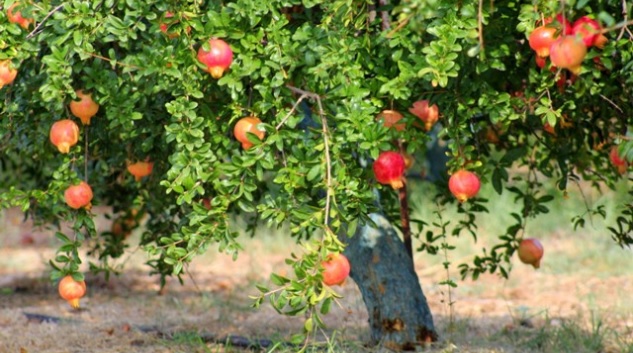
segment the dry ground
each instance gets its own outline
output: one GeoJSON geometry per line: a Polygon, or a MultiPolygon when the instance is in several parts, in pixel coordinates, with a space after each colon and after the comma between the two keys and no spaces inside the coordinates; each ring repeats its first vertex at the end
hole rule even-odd
{"type": "MultiPolygon", "coordinates": [[[[148,276],[148,268],[143,267],[144,255],[141,250],[129,256],[125,273],[106,282],[102,278],[88,276],[89,291],[80,311],[73,311],[58,295],[48,279],[48,260],[55,254],[50,234],[33,230],[13,212],[0,217],[0,226],[4,225],[0,245],[0,352],[88,352],[103,353],[126,352],[215,352],[234,351],[215,344],[192,344],[209,334],[219,338],[230,334],[256,339],[285,340],[301,329],[302,319],[278,316],[269,306],[253,310],[248,295],[256,292],[253,284],[265,282],[270,272],[287,270],[283,262],[286,249],[276,249],[283,241],[257,239],[245,241],[245,250],[236,261],[224,255],[211,252],[192,262],[183,287],[175,280],[169,281],[165,294],[159,295],[157,278],[148,276]],[[37,315],[54,318],[53,322],[37,315]]],[[[548,245],[547,257],[539,272],[516,262],[510,281],[484,275],[478,282],[459,281],[450,299],[454,302],[451,308],[446,287],[439,285],[446,275],[437,261],[431,262],[420,253],[415,259],[422,285],[443,338],[442,351],[469,352],[521,352],[542,351],[525,341],[541,328],[562,326],[571,321],[583,327],[588,336],[596,332],[598,321],[616,342],[626,342],[633,334],[633,277],[609,274],[590,264],[576,264],[583,270],[557,273],[546,260],[576,249],[569,238],[552,236],[548,245]]],[[[350,280],[340,291],[344,296],[340,307],[335,307],[327,317],[328,333],[336,332],[345,342],[357,342],[358,352],[367,338],[367,314],[355,285],[350,280]]],[[[610,342],[601,352],[620,352],[624,347],[610,342]]],[[[102,219],[99,226],[108,226],[102,219]]]]}

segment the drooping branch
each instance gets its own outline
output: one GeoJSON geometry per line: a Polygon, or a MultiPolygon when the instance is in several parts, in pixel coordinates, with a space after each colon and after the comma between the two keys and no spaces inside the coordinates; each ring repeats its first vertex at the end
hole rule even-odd
{"type": "Polygon", "coordinates": [[[65,6],[65,2],[60,5],[59,5],[49,12],[40,22],[26,37],[26,39],[29,39],[33,37],[38,33],[40,33],[38,31],[50,16],[51,16],[65,6]]]}

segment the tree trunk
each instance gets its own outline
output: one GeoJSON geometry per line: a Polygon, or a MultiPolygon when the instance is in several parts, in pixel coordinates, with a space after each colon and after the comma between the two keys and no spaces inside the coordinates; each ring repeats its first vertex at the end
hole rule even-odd
{"type": "Polygon", "coordinates": [[[345,239],[347,246],[345,253],[351,264],[351,276],[359,287],[369,315],[369,323],[371,331],[371,343],[375,345],[379,344],[390,349],[405,350],[414,350],[418,345],[437,340],[433,318],[413,267],[413,262],[407,253],[403,243],[387,219],[381,214],[372,214],[371,217],[378,227],[360,226],[353,237],[345,239]]]}

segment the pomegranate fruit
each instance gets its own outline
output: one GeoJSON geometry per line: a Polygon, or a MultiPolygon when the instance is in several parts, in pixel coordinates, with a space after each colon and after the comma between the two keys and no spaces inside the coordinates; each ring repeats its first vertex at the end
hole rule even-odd
{"type": "Polygon", "coordinates": [[[412,114],[421,119],[424,124],[424,129],[428,132],[439,119],[439,107],[435,104],[429,106],[429,100],[420,100],[413,103],[413,107],[409,109],[412,114]]]}
{"type": "Polygon", "coordinates": [[[397,123],[403,118],[402,114],[395,110],[384,110],[378,114],[377,119],[381,120],[382,118],[384,126],[390,128],[392,127],[398,131],[403,131],[406,126],[404,123],[397,123]]]}
{"type": "Polygon", "coordinates": [[[544,253],[544,249],[540,241],[534,238],[526,238],[521,241],[518,250],[518,255],[521,262],[532,265],[534,268],[538,269],[540,266],[540,262],[542,257],[544,253]]]}
{"type": "Polygon", "coordinates": [[[59,152],[65,154],[69,153],[71,147],[75,145],[78,141],[79,135],[79,128],[77,124],[73,121],[69,119],[63,119],[54,123],[51,128],[49,136],[51,143],[58,148],[59,152]]]}
{"type": "Polygon", "coordinates": [[[20,26],[24,29],[28,29],[32,21],[32,19],[28,19],[23,17],[20,11],[15,11],[15,6],[20,6],[20,2],[14,2],[7,10],[7,17],[10,23],[14,23],[19,25],[20,26]]]}
{"type": "Polygon", "coordinates": [[[198,50],[197,57],[200,62],[207,66],[207,70],[213,78],[217,79],[223,76],[224,71],[228,69],[232,62],[233,58],[233,52],[228,44],[221,39],[212,38],[208,41],[209,49],[207,52],[202,45],[198,50]]]}
{"type": "Polygon", "coordinates": [[[390,185],[395,189],[401,189],[404,185],[405,158],[400,153],[391,151],[387,151],[380,154],[373,165],[373,169],[376,180],[380,183],[386,185],[390,185]]]}
{"type": "Polygon", "coordinates": [[[586,47],[590,47],[593,46],[596,40],[602,29],[599,22],[586,16],[582,16],[582,17],[576,20],[573,25],[573,29],[572,33],[578,37],[582,40],[586,47]]]}
{"type": "Polygon", "coordinates": [[[543,57],[536,55],[535,59],[537,67],[541,68],[541,69],[545,67],[547,63],[547,61],[545,57],[543,57]]]}
{"type": "Polygon", "coordinates": [[[239,120],[234,127],[234,131],[233,132],[235,137],[242,145],[243,149],[249,149],[254,145],[247,139],[247,133],[255,134],[261,141],[265,136],[265,131],[258,129],[258,125],[262,123],[260,119],[253,116],[249,116],[239,120]]]}
{"type": "Polygon", "coordinates": [[[64,196],[66,204],[70,207],[74,209],[84,208],[89,210],[91,207],[91,201],[93,197],[93,193],[91,188],[86,182],[82,181],[77,185],[72,185],[68,187],[65,191],[64,196]]]}
{"type": "Polygon", "coordinates": [[[452,174],[449,179],[448,186],[451,193],[456,197],[459,202],[464,202],[473,197],[476,196],[480,189],[481,185],[479,177],[475,173],[462,169],[452,174]]]}
{"type": "Polygon", "coordinates": [[[72,114],[80,119],[83,125],[90,125],[91,119],[94,115],[96,115],[99,109],[99,105],[92,99],[92,95],[90,93],[86,93],[82,90],[75,90],[78,100],[79,101],[72,100],[69,105],[72,114]]]}
{"type": "Polygon", "coordinates": [[[61,298],[65,300],[75,309],[79,308],[79,301],[86,293],[86,285],[85,281],[77,281],[73,279],[71,275],[67,275],[59,282],[58,287],[58,291],[61,298]]]}
{"type": "Polygon", "coordinates": [[[555,41],[557,37],[557,30],[555,27],[548,25],[545,25],[538,27],[531,32],[528,38],[530,48],[531,48],[536,52],[537,56],[546,57],[550,55],[550,47],[555,41]]]}
{"type": "Polygon", "coordinates": [[[587,48],[584,44],[583,41],[576,37],[572,36],[566,36],[558,39],[550,46],[550,57],[552,64],[557,67],[567,69],[574,74],[577,75],[581,72],[581,65],[587,53],[587,48]]]}
{"type": "Polygon", "coordinates": [[[323,279],[323,283],[328,286],[339,285],[343,284],[349,275],[351,268],[350,264],[348,260],[344,255],[340,254],[330,254],[321,264],[324,269],[322,273],[323,279]]]}
{"type": "Polygon", "coordinates": [[[614,145],[611,149],[609,154],[609,158],[613,166],[617,169],[620,174],[624,173],[628,167],[628,163],[625,158],[621,157],[618,151],[618,147],[614,145]]]}
{"type": "Polygon", "coordinates": [[[594,46],[600,48],[600,49],[604,48],[604,47],[608,41],[608,39],[605,35],[601,34],[598,34],[593,43],[594,46]]]}
{"type": "Polygon", "coordinates": [[[145,161],[138,161],[140,162],[132,163],[127,165],[127,170],[134,176],[136,181],[140,181],[144,177],[150,175],[153,169],[153,162],[145,161]]]}
{"type": "Polygon", "coordinates": [[[10,60],[2,60],[4,61],[0,61],[0,89],[5,85],[12,84],[15,79],[17,75],[17,70],[12,67],[12,64],[10,60]]]}

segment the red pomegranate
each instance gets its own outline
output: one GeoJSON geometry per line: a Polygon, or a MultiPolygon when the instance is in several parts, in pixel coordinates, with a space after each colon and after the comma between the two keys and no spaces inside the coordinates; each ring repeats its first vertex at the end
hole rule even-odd
{"type": "Polygon", "coordinates": [[[70,208],[77,209],[81,208],[90,209],[91,207],[91,201],[93,197],[93,193],[91,188],[86,182],[82,181],[77,185],[72,185],[68,187],[65,191],[64,195],[65,201],[70,208]]]}
{"type": "Polygon", "coordinates": [[[421,120],[424,124],[424,129],[428,132],[439,119],[439,107],[435,104],[429,106],[429,100],[420,100],[413,103],[413,107],[409,109],[410,112],[421,120]]]}
{"type": "Polygon", "coordinates": [[[546,58],[536,55],[535,58],[536,63],[537,67],[541,68],[541,69],[545,67],[547,63],[547,62],[546,58]]]}
{"type": "Polygon", "coordinates": [[[153,169],[153,162],[145,161],[139,161],[137,162],[128,164],[127,169],[135,178],[136,182],[140,181],[144,177],[150,175],[153,169]]]}
{"type": "Polygon", "coordinates": [[[92,95],[90,93],[86,93],[82,90],[75,90],[78,100],[73,100],[68,104],[72,114],[80,119],[83,125],[90,125],[91,119],[98,111],[100,106],[92,99],[92,95]]]}
{"type": "Polygon", "coordinates": [[[550,55],[550,48],[552,44],[553,44],[557,37],[557,28],[547,25],[542,26],[538,27],[532,31],[528,38],[530,48],[534,50],[538,56],[542,57],[546,57],[550,55]]]}
{"type": "Polygon", "coordinates": [[[63,119],[54,123],[51,128],[49,136],[51,143],[58,148],[59,152],[65,154],[69,153],[71,147],[75,145],[78,141],[79,135],[79,128],[77,124],[73,121],[69,119],[63,119]]]}
{"type": "Polygon", "coordinates": [[[212,38],[208,41],[209,49],[207,52],[202,45],[198,51],[197,57],[200,62],[207,66],[208,71],[212,77],[217,79],[223,76],[224,71],[228,69],[232,62],[233,58],[233,52],[228,44],[221,39],[212,38]]]}
{"type": "Polygon", "coordinates": [[[10,23],[15,23],[22,27],[24,29],[28,29],[32,21],[32,19],[28,19],[23,17],[20,11],[15,11],[15,6],[20,6],[20,2],[15,2],[8,8],[7,9],[7,19],[8,19],[10,23]]]}
{"type": "Polygon", "coordinates": [[[540,266],[540,262],[542,257],[544,253],[544,249],[540,241],[534,238],[526,238],[521,241],[518,250],[518,255],[521,262],[532,265],[534,268],[538,269],[540,266]]]}
{"type": "Polygon", "coordinates": [[[234,127],[234,135],[237,140],[242,144],[243,149],[249,149],[254,145],[248,140],[247,133],[255,134],[261,141],[265,136],[265,131],[259,129],[258,125],[263,122],[258,118],[253,116],[249,116],[239,120],[234,127]]]}
{"type": "Polygon", "coordinates": [[[406,126],[404,123],[397,123],[403,118],[402,114],[395,110],[383,110],[376,118],[383,121],[384,126],[390,128],[392,127],[398,131],[403,131],[406,126]]]}
{"type": "Polygon", "coordinates": [[[587,53],[587,49],[582,40],[574,36],[566,36],[558,39],[550,46],[550,57],[552,64],[557,67],[567,69],[574,74],[577,75],[581,72],[581,65],[587,53]]]}
{"type": "Polygon", "coordinates": [[[451,193],[456,197],[459,202],[464,202],[473,197],[476,196],[480,189],[481,184],[479,177],[475,173],[462,169],[452,174],[449,179],[448,186],[451,193]]]}
{"type": "Polygon", "coordinates": [[[401,189],[404,185],[405,160],[399,152],[388,151],[380,154],[373,165],[373,170],[377,181],[382,184],[390,185],[395,189],[401,189]]]}
{"type": "Polygon", "coordinates": [[[602,29],[599,22],[586,16],[582,16],[582,17],[576,20],[573,25],[573,35],[580,37],[587,48],[593,46],[602,29]]]}
{"type": "Polygon", "coordinates": [[[344,255],[336,253],[338,254],[330,254],[321,264],[324,269],[322,274],[323,278],[323,283],[328,286],[339,285],[343,284],[349,275],[351,268],[350,264],[347,258],[344,255]]]}
{"type": "Polygon", "coordinates": [[[618,171],[621,174],[625,173],[628,167],[628,163],[625,158],[621,157],[618,151],[618,147],[617,146],[613,146],[610,151],[609,158],[612,164],[618,171]]]}
{"type": "Polygon", "coordinates": [[[10,60],[2,60],[4,61],[0,61],[0,89],[5,85],[12,84],[15,79],[17,75],[17,70],[12,67],[12,64],[10,60]]]}

